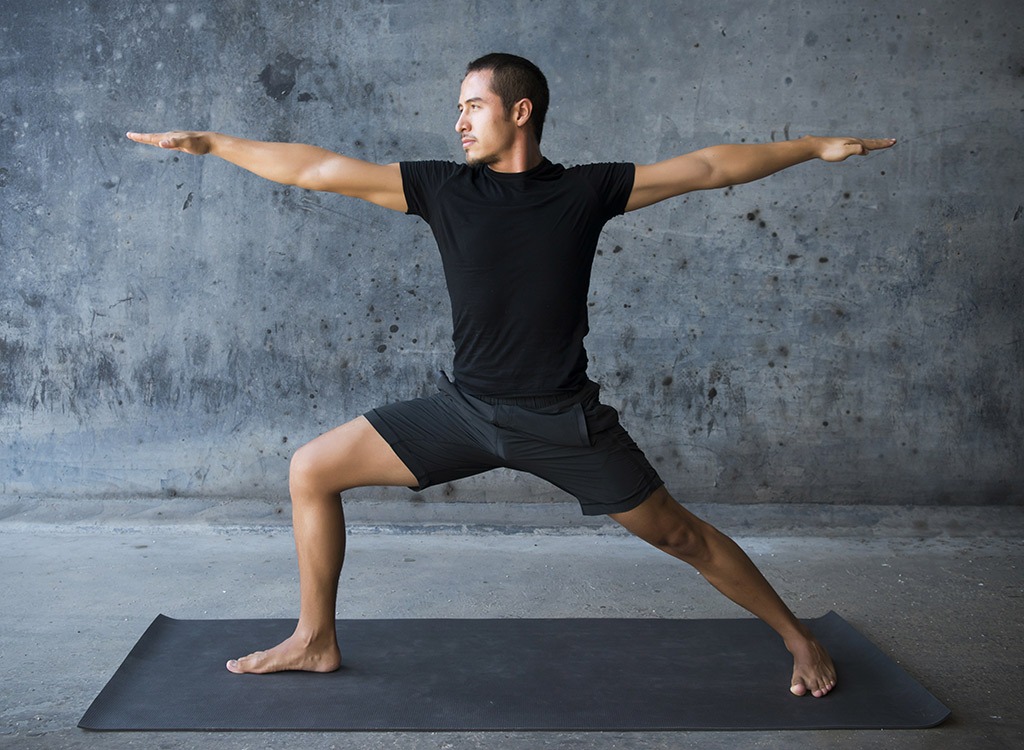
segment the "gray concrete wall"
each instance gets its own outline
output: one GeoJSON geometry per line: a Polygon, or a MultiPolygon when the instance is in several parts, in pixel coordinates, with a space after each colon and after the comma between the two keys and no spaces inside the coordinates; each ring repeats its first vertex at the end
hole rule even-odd
{"type": "MultiPolygon", "coordinates": [[[[622,160],[649,162],[722,141],[760,142],[813,132],[901,137],[897,149],[839,165],[806,164],[756,184],[681,199],[617,219],[607,227],[594,273],[591,350],[593,375],[680,498],[714,502],[1019,503],[1024,495],[1024,345],[1022,304],[1024,41],[1017,4],[1010,2],[664,2],[179,2],[5,1],[0,22],[0,492],[7,496],[284,498],[288,456],[297,445],[381,402],[418,395],[450,357],[449,311],[433,243],[424,223],[355,201],[273,185],[216,160],[180,157],[124,141],[126,129],[209,128],[257,138],[306,141],[375,161],[460,157],[453,129],[458,81],[467,60],[494,48],[528,55],[546,70],[554,94],[544,150],[555,161],[622,160]]],[[[448,501],[549,500],[562,495],[531,479],[499,473],[423,495],[448,501]]],[[[394,489],[382,497],[412,503],[416,496],[394,489]]]]}

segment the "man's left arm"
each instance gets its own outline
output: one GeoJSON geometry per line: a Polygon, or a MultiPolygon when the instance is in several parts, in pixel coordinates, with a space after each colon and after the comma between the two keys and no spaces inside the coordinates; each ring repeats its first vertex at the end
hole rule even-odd
{"type": "Polygon", "coordinates": [[[872,139],[806,136],[796,140],[762,144],[725,144],[702,149],[650,165],[637,165],[635,173],[634,184],[625,211],[632,211],[691,191],[721,188],[757,180],[789,167],[816,158],[832,162],[842,161],[850,156],[866,154],[874,150],[889,148],[895,144],[895,139],[872,139]]]}

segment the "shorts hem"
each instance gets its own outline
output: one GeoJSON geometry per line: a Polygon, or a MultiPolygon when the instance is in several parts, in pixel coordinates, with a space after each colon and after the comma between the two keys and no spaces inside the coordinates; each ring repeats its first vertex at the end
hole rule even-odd
{"type": "Polygon", "coordinates": [[[380,414],[375,409],[367,412],[363,415],[371,425],[392,449],[398,457],[415,477],[419,484],[415,486],[408,486],[410,490],[419,491],[430,486],[429,474],[424,468],[415,454],[405,448],[404,444],[397,434],[380,414]]]}
{"type": "Polygon", "coordinates": [[[645,484],[643,489],[628,499],[614,503],[584,503],[579,500],[583,516],[594,516],[614,514],[626,512],[634,509],[640,505],[658,489],[665,485],[664,481],[658,476],[654,476],[649,482],[645,484]]]}

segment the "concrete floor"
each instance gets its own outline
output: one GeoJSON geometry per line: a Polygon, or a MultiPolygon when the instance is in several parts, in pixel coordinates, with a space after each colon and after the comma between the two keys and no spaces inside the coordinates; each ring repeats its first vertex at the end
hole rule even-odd
{"type": "MultiPolygon", "coordinates": [[[[871,731],[698,733],[88,733],[76,728],[77,720],[157,613],[186,618],[293,617],[296,603],[294,555],[289,529],[282,523],[245,528],[223,524],[126,522],[109,517],[58,524],[38,522],[30,513],[9,513],[0,523],[0,572],[4,584],[0,620],[0,748],[405,748],[419,750],[449,748],[821,748],[1018,748],[1024,746],[1024,605],[1024,544],[1018,528],[1007,529],[1005,508],[993,514],[986,529],[984,512],[974,508],[971,535],[942,533],[921,539],[904,528],[845,528],[841,535],[736,536],[800,617],[816,617],[834,608],[952,709],[953,717],[939,728],[917,731],[871,731]]],[[[497,531],[472,527],[430,531],[361,525],[351,530],[339,608],[341,618],[460,617],[736,617],[744,615],[686,567],[607,526],[497,531]]]]}

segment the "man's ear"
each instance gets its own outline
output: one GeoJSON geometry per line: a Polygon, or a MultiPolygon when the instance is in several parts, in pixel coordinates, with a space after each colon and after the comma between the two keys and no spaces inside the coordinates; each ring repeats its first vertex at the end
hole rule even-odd
{"type": "Polygon", "coordinates": [[[532,114],[533,105],[529,99],[524,98],[514,104],[512,110],[512,114],[514,121],[517,126],[522,127],[528,122],[532,114]]]}

